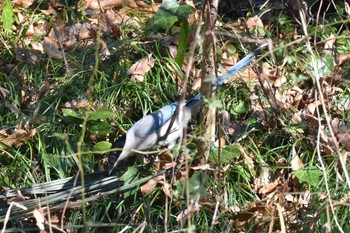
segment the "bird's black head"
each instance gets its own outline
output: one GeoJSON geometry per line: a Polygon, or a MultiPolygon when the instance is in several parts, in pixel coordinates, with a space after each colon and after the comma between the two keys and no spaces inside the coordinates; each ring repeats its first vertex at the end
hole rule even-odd
{"type": "Polygon", "coordinates": [[[115,163],[119,157],[125,144],[126,140],[126,136],[125,135],[123,136],[113,143],[112,148],[113,149],[118,149],[118,150],[110,152],[109,155],[109,159],[108,163],[109,165],[109,169],[112,169],[115,163]]]}

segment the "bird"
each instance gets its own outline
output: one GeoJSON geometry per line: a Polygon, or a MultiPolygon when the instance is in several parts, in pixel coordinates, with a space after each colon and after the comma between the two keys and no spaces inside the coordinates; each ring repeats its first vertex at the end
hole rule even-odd
{"type": "MultiPolygon", "coordinates": [[[[185,100],[183,100],[169,104],[162,108],[147,115],[135,123],[126,133],[124,137],[114,143],[113,148],[124,148],[120,151],[115,151],[110,153],[109,158],[109,174],[110,176],[114,169],[124,160],[130,156],[142,151],[149,149],[158,144],[161,144],[170,150],[175,146],[176,142],[182,139],[184,126],[186,127],[192,116],[199,112],[201,104],[201,95],[197,94],[195,97],[185,100]],[[175,113],[177,107],[179,108],[178,112],[173,121],[171,120],[175,113]],[[171,124],[171,127],[168,131],[168,129],[171,124]]],[[[218,78],[217,84],[212,86],[212,93],[216,90],[218,86],[222,85],[241,70],[253,61],[256,56],[257,52],[268,44],[263,44],[245,57],[228,70],[218,78]]]]}

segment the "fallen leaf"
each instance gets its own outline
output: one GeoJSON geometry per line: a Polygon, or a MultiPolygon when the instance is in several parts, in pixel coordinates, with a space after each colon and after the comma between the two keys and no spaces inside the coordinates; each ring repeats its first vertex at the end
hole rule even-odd
{"type": "Polygon", "coordinates": [[[337,65],[339,66],[344,64],[345,63],[350,60],[350,53],[344,53],[342,54],[338,54],[340,55],[336,56],[335,60],[337,65]]]}
{"type": "Polygon", "coordinates": [[[45,225],[44,227],[45,219],[42,213],[37,209],[36,208],[33,212],[33,215],[36,221],[36,224],[40,230],[45,230],[45,225]]]}
{"type": "Polygon", "coordinates": [[[13,0],[12,2],[13,4],[18,6],[20,7],[27,8],[33,4],[35,0],[13,0]]]}
{"type": "Polygon", "coordinates": [[[2,87],[0,87],[0,96],[2,96],[4,98],[10,94],[10,93],[11,92],[6,89],[2,87]]]}
{"type": "Polygon", "coordinates": [[[48,55],[50,57],[54,59],[59,60],[63,59],[63,56],[61,51],[57,48],[56,48],[54,43],[47,37],[45,37],[44,40],[44,45],[43,43],[44,50],[48,55]]]}
{"type": "Polygon", "coordinates": [[[17,198],[18,201],[22,202],[29,199],[29,198],[23,195],[20,190],[16,190],[16,194],[17,198]]]}
{"type": "Polygon", "coordinates": [[[66,108],[76,108],[76,109],[88,107],[89,105],[89,103],[87,99],[82,99],[80,100],[74,100],[67,102],[64,104],[66,108]]]}
{"type": "Polygon", "coordinates": [[[110,9],[116,7],[124,5],[126,5],[130,7],[134,7],[134,8],[139,6],[141,7],[145,4],[140,1],[136,2],[134,1],[136,0],[127,0],[129,1],[121,0],[89,0],[91,1],[86,1],[86,4],[87,8],[88,8],[95,11],[100,12],[100,10],[110,9]]]}
{"type": "Polygon", "coordinates": [[[197,202],[195,202],[191,204],[190,205],[187,209],[183,211],[177,216],[176,221],[178,222],[187,217],[187,216],[197,212],[201,209],[201,205],[197,202]]]}
{"type": "Polygon", "coordinates": [[[276,189],[276,188],[279,184],[278,180],[276,181],[275,181],[267,185],[266,185],[259,190],[259,193],[263,194],[267,194],[272,192],[272,191],[276,189]]]}
{"type": "Polygon", "coordinates": [[[169,183],[165,182],[164,181],[163,187],[163,191],[167,197],[171,198],[172,197],[170,189],[171,189],[171,185],[169,183]]]}
{"type": "Polygon", "coordinates": [[[131,75],[131,80],[134,81],[144,81],[144,76],[154,65],[156,60],[148,58],[143,58],[132,65],[127,72],[128,75],[131,75]]]}
{"type": "Polygon", "coordinates": [[[301,123],[302,121],[302,119],[299,113],[294,113],[291,119],[293,123],[301,123]]]}
{"type": "Polygon", "coordinates": [[[144,196],[155,188],[160,181],[163,180],[164,177],[162,176],[158,176],[148,181],[146,184],[142,185],[141,190],[142,195],[144,196]]]}
{"type": "Polygon", "coordinates": [[[264,26],[260,18],[261,17],[255,16],[254,17],[250,17],[246,22],[247,27],[249,31],[251,31],[256,28],[263,28],[264,26]]]}
{"type": "Polygon", "coordinates": [[[0,144],[0,149],[4,149],[7,148],[3,145],[5,145],[9,147],[15,146],[13,145],[19,146],[23,143],[27,141],[29,138],[34,136],[36,132],[36,130],[34,129],[27,131],[22,129],[18,129],[11,134],[9,134],[7,133],[2,130],[0,132],[0,137],[2,144],[0,144]]]}
{"type": "Polygon", "coordinates": [[[295,170],[293,171],[301,169],[303,166],[303,164],[298,155],[296,154],[294,146],[293,147],[293,158],[290,163],[292,170],[295,170]]]}
{"type": "Polygon", "coordinates": [[[209,167],[211,166],[208,164],[201,164],[203,165],[199,165],[197,166],[191,167],[191,169],[196,171],[197,170],[215,170],[209,167]]]}
{"type": "MultiPolygon", "coordinates": [[[[164,169],[164,166],[169,166],[169,164],[173,164],[174,161],[172,153],[169,151],[165,151],[165,152],[158,155],[158,160],[155,164],[155,166],[156,166],[158,170],[160,170],[164,169]]],[[[171,165],[169,168],[172,167],[171,165]]]]}
{"type": "Polygon", "coordinates": [[[334,52],[335,47],[334,46],[336,40],[333,34],[331,33],[329,37],[327,38],[326,39],[326,43],[324,45],[323,53],[327,54],[325,53],[333,54],[334,52]]]}

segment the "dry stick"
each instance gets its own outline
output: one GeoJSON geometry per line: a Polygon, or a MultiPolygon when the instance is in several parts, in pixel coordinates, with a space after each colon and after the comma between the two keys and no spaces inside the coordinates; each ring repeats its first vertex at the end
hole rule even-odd
{"type": "Polygon", "coordinates": [[[216,197],[217,201],[216,199],[216,204],[212,220],[211,226],[209,232],[213,232],[213,230],[215,223],[217,219],[220,202],[220,199],[222,199],[218,196],[216,197]]]}
{"type": "MultiPolygon", "coordinates": [[[[187,91],[187,83],[189,78],[190,72],[192,68],[194,61],[194,56],[196,45],[196,38],[199,37],[201,26],[203,18],[203,13],[204,12],[200,11],[198,24],[196,29],[195,36],[195,40],[193,40],[192,44],[191,44],[189,53],[189,57],[185,72],[185,77],[184,88],[182,94],[181,99],[184,99],[187,91]]],[[[186,197],[187,195],[186,202],[187,206],[189,206],[190,205],[189,200],[189,165],[187,161],[185,162],[186,176],[186,188],[187,186],[186,193],[186,197]]],[[[188,221],[189,227],[191,222],[191,220],[189,216],[188,221]]],[[[189,233],[190,232],[190,228],[188,228],[189,233]]],[[[181,165],[181,160],[180,163],[181,165]]]]}
{"type": "Polygon", "coordinates": [[[276,207],[275,207],[272,212],[271,217],[271,221],[269,226],[269,230],[268,233],[273,233],[273,228],[275,220],[275,217],[276,207]]]}
{"type": "MultiPolygon", "coordinates": [[[[216,21],[211,19],[211,17],[216,18],[215,10],[218,8],[214,6],[214,0],[206,0],[203,4],[203,8],[202,13],[206,25],[204,34],[202,54],[201,63],[201,72],[200,76],[202,81],[200,91],[203,97],[207,97],[209,100],[213,100],[212,86],[211,82],[205,82],[208,74],[212,73],[215,66],[213,58],[214,57],[212,47],[212,43],[214,43],[212,39],[212,31],[214,26],[212,24],[216,21]]],[[[197,146],[198,151],[197,153],[200,158],[200,163],[204,163],[208,160],[210,145],[210,141],[208,141],[206,137],[212,137],[212,128],[215,123],[215,111],[206,106],[202,102],[202,107],[200,116],[201,120],[200,124],[201,130],[200,134],[202,139],[198,141],[197,146]]]]}
{"type": "MultiPolygon", "coordinates": [[[[168,228],[167,223],[168,225],[169,209],[169,200],[168,195],[165,195],[165,208],[164,225],[164,232],[167,233],[168,233],[168,228]]],[[[164,185],[163,186],[164,189],[163,192],[166,188],[167,183],[166,180],[166,176],[167,175],[163,174],[164,185]]]]}
{"type": "MultiPolygon", "coordinates": [[[[321,131],[322,133],[321,124],[322,124],[321,120],[321,116],[318,108],[316,108],[318,116],[318,122],[319,128],[318,126],[317,141],[317,153],[318,159],[321,165],[323,175],[326,188],[327,196],[329,204],[330,207],[335,221],[338,228],[341,232],[344,232],[339,223],[335,214],[335,209],[332,202],[331,195],[328,184],[327,177],[326,169],[322,158],[320,149],[321,145],[320,146],[321,131]]],[[[318,92],[319,91],[315,91],[315,101],[318,102],[317,94],[318,92]]],[[[318,95],[322,96],[322,92],[318,95]]],[[[324,103],[324,101],[320,101],[323,103],[324,103]]],[[[337,144],[334,145],[337,147],[337,144]]],[[[316,73],[318,72],[316,71],[315,71],[316,73]]],[[[312,229],[311,227],[310,231],[312,229]]],[[[317,80],[316,83],[318,82],[317,80]]]]}
{"type": "Polygon", "coordinates": [[[134,221],[135,218],[137,213],[138,213],[143,205],[144,204],[140,204],[140,205],[135,211],[131,217],[131,218],[128,224],[120,231],[118,232],[121,233],[122,233],[126,231],[131,228],[131,224],[133,220],[134,221]]]}
{"type": "Polygon", "coordinates": [[[85,190],[85,179],[84,168],[82,165],[82,160],[81,158],[83,153],[82,150],[82,146],[86,132],[88,117],[88,115],[91,111],[92,98],[93,88],[93,83],[96,76],[97,78],[97,73],[99,66],[99,51],[102,27],[101,25],[100,18],[98,20],[98,30],[96,36],[95,57],[95,65],[94,67],[88,83],[88,89],[86,94],[88,98],[89,102],[82,126],[82,130],[80,138],[77,144],[77,151],[78,159],[77,163],[81,179],[82,199],[82,213],[83,217],[82,218],[85,226],[87,222],[86,213],[85,190]]]}
{"type": "Polygon", "coordinates": [[[64,207],[62,212],[61,223],[61,227],[62,231],[64,229],[63,224],[63,220],[68,204],[71,197],[74,192],[75,189],[74,188],[76,185],[79,175],[79,173],[77,173],[74,180],[72,189],[70,193],[67,198],[66,203],[64,207]]]}
{"type": "Polygon", "coordinates": [[[281,228],[281,233],[286,233],[286,228],[283,215],[282,208],[280,204],[278,203],[274,204],[277,206],[277,209],[279,216],[281,228]]]}
{"type": "MultiPolygon", "coordinates": [[[[187,88],[188,81],[190,72],[192,68],[194,61],[194,55],[196,47],[196,38],[199,37],[201,26],[202,18],[202,14],[200,14],[198,24],[196,29],[194,38],[195,38],[191,44],[190,47],[188,54],[188,59],[186,68],[185,72],[185,76],[182,90],[179,103],[175,111],[168,128],[164,136],[164,138],[166,138],[170,132],[171,129],[177,115],[179,111],[180,103],[186,98],[187,88]]],[[[168,201],[168,197],[166,197],[166,207],[165,226],[165,232],[167,232],[167,228],[168,208],[167,209],[168,201]]],[[[181,158],[177,159],[180,161],[179,166],[178,165],[173,168],[173,173],[175,173],[175,169],[180,169],[182,162],[181,158]]],[[[184,136],[181,145],[184,145],[186,141],[186,137],[184,136]]],[[[189,169],[186,162],[186,172],[189,169]]],[[[184,130],[184,134],[185,136],[185,129],[182,130],[184,130]]],[[[180,155],[178,156],[182,157],[184,156],[180,155]]],[[[185,173],[188,174],[188,172],[185,173]]]]}
{"type": "MultiPolygon", "coordinates": [[[[338,142],[335,136],[330,123],[330,118],[327,112],[327,109],[325,105],[325,101],[324,101],[322,88],[319,81],[320,78],[318,73],[316,61],[316,57],[311,48],[310,42],[306,40],[305,43],[311,55],[311,60],[314,72],[317,91],[315,91],[315,99],[317,102],[317,93],[319,93],[322,108],[332,140],[335,142],[335,146],[336,152],[339,157],[340,162],[346,179],[347,184],[350,188],[350,181],[348,173],[344,162],[340,153],[339,146],[338,142]]],[[[331,198],[330,192],[327,181],[327,176],[321,155],[320,148],[321,120],[321,116],[318,108],[316,108],[318,115],[319,127],[318,127],[317,150],[318,158],[321,164],[325,182],[327,192],[327,196],[329,200],[329,205],[330,205],[334,220],[338,228],[342,232],[344,232],[338,221],[334,211],[334,209],[331,198]]],[[[308,35],[306,22],[305,21],[305,15],[304,11],[300,7],[299,13],[301,19],[304,32],[306,36],[308,35]]]]}
{"type": "Polygon", "coordinates": [[[140,233],[144,232],[145,227],[147,226],[147,222],[145,221],[143,221],[140,225],[135,228],[132,233],[140,233]]]}
{"type": "MultiPolygon", "coordinates": [[[[215,75],[216,79],[218,76],[218,71],[217,66],[218,60],[217,62],[216,46],[215,25],[215,21],[213,22],[211,17],[209,17],[210,27],[210,33],[212,41],[212,48],[213,60],[215,75]]],[[[221,181],[221,161],[222,151],[221,134],[219,129],[217,135],[217,136],[219,140],[218,149],[218,169],[217,167],[218,173],[218,179],[219,189],[221,189],[221,185],[220,187],[221,181]]],[[[214,127],[214,133],[215,131],[215,116],[216,116],[215,112],[217,112],[216,109],[215,109],[213,113],[210,115],[214,118],[214,122],[212,123],[212,127],[214,127]]],[[[216,14],[218,12],[215,10],[214,14],[216,14]]],[[[217,8],[218,4],[215,5],[217,6],[213,6],[217,8]]],[[[216,118],[220,119],[219,117],[216,118]]]]}
{"type": "MultiPolygon", "coordinates": [[[[341,17],[341,14],[338,9],[341,9],[337,7],[334,1],[335,0],[332,0],[331,3],[333,4],[334,8],[336,11],[339,17],[341,17]]],[[[344,24],[344,26],[347,30],[348,32],[350,30],[348,24],[344,24]]],[[[346,3],[346,1],[343,2],[346,3]]]]}
{"type": "Polygon", "coordinates": [[[5,233],[7,222],[9,221],[11,210],[13,206],[18,206],[16,207],[20,208],[24,210],[27,210],[27,207],[16,202],[11,202],[8,210],[7,210],[4,222],[3,228],[1,232],[1,233],[5,233]]]}
{"type": "MultiPolygon", "coordinates": [[[[194,61],[194,57],[196,46],[197,48],[196,38],[198,38],[200,34],[200,32],[202,25],[202,13],[200,10],[199,15],[199,19],[195,33],[193,42],[191,43],[188,54],[188,59],[185,71],[185,80],[183,86],[184,86],[181,95],[181,100],[185,99],[186,98],[188,79],[189,81],[190,72],[193,66],[194,61]]],[[[182,143],[183,144],[185,143],[185,139],[182,143]]],[[[181,163],[183,161],[180,161],[180,165],[181,163]]]]}
{"type": "Polygon", "coordinates": [[[54,30],[55,35],[59,44],[63,58],[66,68],[66,74],[69,74],[70,70],[69,71],[69,66],[68,62],[66,58],[65,51],[62,43],[62,39],[59,32],[58,32],[56,24],[57,23],[53,23],[52,25],[54,30]]]}
{"type": "Polygon", "coordinates": [[[330,221],[331,223],[329,211],[329,206],[327,203],[326,208],[327,211],[326,212],[327,223],[325,227],[325,231],[328,233],[331,232],[331,225],[330,221]]]}
{"type": "MultiPolygon", "coordinates": [[[[329,210],[328,211],[329,206],[327,204],[326,206],[322,208],[322,209],[318,211],[312,219],[312,221],[310,225],[311,225],[310,227],[310,231],[308,232],[313,232],[313,227],[316,219],[317,220],[324,212],[328,212],[329,210]]],[[[340,206],[341,208],[341,206],[345,206],[350,207],[350,203],[346,202],[348,201],[340,202],[335,201],[337,202],[332,202],[333,204],[334,209],[335,209],[340,206]]],[[[328,219],[328,216],[327,217],[328,219]]]]}
{"type": "MultiPolygon", "coordinates": [[[[265,76],[264,72],[263,72],[261,67],[259,68],[253,68],[253,69],[257,74],[259,83],[263,91],[263,92],[269,103],[272,108],[273,112],[274,112],[276,117],[279,121],[282,126],[286,126],[281,118],[282,116],[280,109],[276,106],[278,106],[277,101],[274,94],[272,92],[272,88],[269,84],[269,89],[265,88],[263,79],[262,78],[260,74],[262,74],[265,76]],[[271,98],[271,95],[273,100],[272,102],[271,98]]],[[[259,99],[259,103],[260,103],[262,108],[264,108],[263,104],[260,98],[259,99]]],[[[266,81],[266,76],[265,79],[266,81]]]]}

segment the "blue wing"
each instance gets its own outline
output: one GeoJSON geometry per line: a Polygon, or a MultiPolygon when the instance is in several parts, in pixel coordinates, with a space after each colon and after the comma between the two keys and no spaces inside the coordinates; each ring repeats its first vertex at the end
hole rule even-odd
{"type": "Polygon", "coordinates": [[[153,133],[166,123],[173,116],[175,111],[178,104],[178,102],[176,102],[168,105],[156,111],[155,111],[144,117],[133,125],[133,127],[129,130],[133,129],[136,134],[137,131],[137,136],[141,137],[145,137],[153,133]]]}

